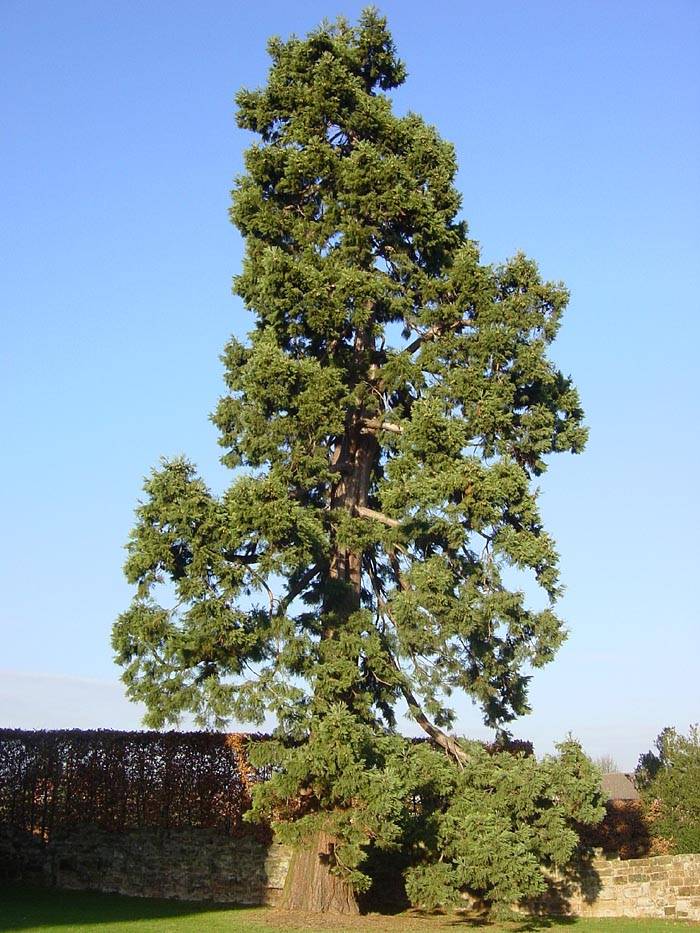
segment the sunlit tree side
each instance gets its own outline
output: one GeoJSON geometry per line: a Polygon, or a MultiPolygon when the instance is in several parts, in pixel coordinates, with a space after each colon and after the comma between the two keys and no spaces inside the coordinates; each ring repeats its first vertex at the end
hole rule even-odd
{"type": "MultiPolygon", "coordinates": [[[[406,711],[459,768],[472,761],[469,749],[452,735],[451,693],[461,690],[481,706],[486,724],[499,728],[526,711],[529,671],[551,661],[564,636],[552,606],[559,594],[556,547],[541,523],[534,480],[544,472],[549,453],[582,450],[586,434],[576,389],[547,356],[568,298],[563,285],[543,281],[534,262],[520,254],[498,268],[484,264],[459,212],[454,149],[416,114],[395,115],[387,92],[404,82],[405,72],[383,18],[368,9],[355,27],[341,20],[300,39],[270,40],[271,69],[265,87],[238,93],[238,124],[257,135],[233,194],[232,218],[246,242],[246,256],[234,288],[257,322],[246,344],[232,338],[223,354],[227,392],[213,414],[234,480],[222,496],[213,496],[188,460],[167,460],[149,476],[130,541],[126,573],[138,592],[115,626],[113,642],[130,697],[146,703],[150,725],[160,726],[190,712],[202,723],[259,722],[270,712],[279,724],[276,750],[280,799],[301,801],[287,824],[310,820],[358,886],[364,841],[394,824],[388,815],[399,798],[332,778],[341,737],[359,770],[389,779],[386,753],[377,754],[373,738],[391,736],[397,709],[406,711]],[[508,567],[531,573],[548,598],[550,607],[534,611],[503,576],[508,567]],[[350,799],[364,801],[365,823],[352,835],[340,815],[350,799]]],[[[261,794],[259,809],[275,816],[275,780],[261,794]]]]}

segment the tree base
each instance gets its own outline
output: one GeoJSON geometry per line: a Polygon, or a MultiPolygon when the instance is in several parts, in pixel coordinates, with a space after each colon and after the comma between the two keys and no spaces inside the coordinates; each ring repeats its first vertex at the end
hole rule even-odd
{"type": "Polygon", "coordinates": [[[285,909],[317,913],[359,914],[358,900],[350,884],[330,871],[335,842],[334,838],[320,831],[307,843],[296,848],[292,856],[284,890],[281,907],[285,909]]]}

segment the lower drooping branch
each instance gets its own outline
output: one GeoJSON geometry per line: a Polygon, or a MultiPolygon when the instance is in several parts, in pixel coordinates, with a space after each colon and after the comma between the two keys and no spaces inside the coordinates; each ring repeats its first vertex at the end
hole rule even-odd
{"type": "MultiPolygon", "coordinates": [[[[411,690],[406,684],[401,684],[400,689],[403,696],[415,721],[439,747],[443,749],[462,768],[469,762],[470,756],[459,744],[457,740],[445,733],[430,721],[411,690]]],[[[393,662],[400,671],[397,661],[392,657],[393,662]]]]}
{"type": "MultiPolygon", "coordinates": [[[[408,683],[406,676],[393,652],[380,632],[379,636],[390,663],[399,675],[399,689],[407,704],[410,712],[415,721],[426,733],[433,742],[441,748],[462,768],[470,761],[470,755],[461,747],[456,739],[448,735],[430,721],[408,683]]],[[[381,587],[374,572],[370,570],[370,576],[377,600],[382,609],[396,626],[389,607],[381,594],[381,587]]]]}

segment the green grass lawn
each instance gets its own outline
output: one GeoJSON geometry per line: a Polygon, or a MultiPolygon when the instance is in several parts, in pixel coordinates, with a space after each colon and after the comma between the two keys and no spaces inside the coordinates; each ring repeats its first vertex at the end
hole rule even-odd
{"type": "Polygon", "coordinates": [[[371,933],[430,933],[436,931],[480,929],[487,933],[534,933],[541,930],[569,929],[574,933],[658,933],[700,926],[677,921],[645,920],[528,920],[511,924],[485,924],[454,914],[439,916],[424,916],[411,912],[393,916],[371,916],[342,920],[287,913],[264,908],[239,908],[164,900],[133,898],[84,892],[69,892],[13,886],[0,888],[0,930],[15,930],[63,933],[67,931],[98,931],[102,933],[205,933],[277,933],[281,930],[296,930],[308,933],[341,933],[345,931],[367,931],[371,933]]]}

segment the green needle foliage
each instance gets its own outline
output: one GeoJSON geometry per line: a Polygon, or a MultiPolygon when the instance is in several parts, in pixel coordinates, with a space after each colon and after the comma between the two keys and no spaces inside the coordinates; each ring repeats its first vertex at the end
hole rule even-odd
{"type": "Polygon", "coordinates": [[[473,755],[445,731],[454,722],[449,695],[461,690],[481,706],[486,723],[499,728],[527,710],[528,670],[550,662],[565,635],[552,607],[559,592],[556,547],[541,522],[533,480],[544,472],[548,453],[582,450],[586,435],[576,389],[546,356],[568,299],[564,285],[543,281],[534,262],[520,254],[498,268],[483,264],[459,212],[454,149],[417,115],[396,116],[386,93],[406,78],[384,19],[370,8],[355,27],[340,19],[304,37],[268,43],[272,63],[266,87],[238,93],[238,124],[257,135],[234,191],[231,217],[246,241],[246,259],[233,287],[258,322],[247,343],[231,339],[223,355],[227,391],[213,415],[234,481],[222,496],[214,497],[186,459],[166,460],[148,479],[128,548],[126,576],[137,587],[135,600],[114,626],[113,643],[130,696],[147,704],[149,725],[159,727],[189,712],[202,724],[276,716],[279,742],[266,748],[281,770],[259,794],[258,809],[293,824],[325,811],[348,848],[343,865],[354,873],[369,837],[391,844],[401,835],[393,816],[404,789],[382,742],[394,742],[395,710],[403,706],[462,769],[473,755]],[[507,569],[530,572],[549,599],[549,608],[535,611],[503,577],[507,569]],[[364,822],[340,816],[358,805],[364,822]],[[284,802],[302,801],[293,813],[284,802]]]}
{"type": "Polygon", "coordinates": [[[672,851],[679,854],[700,852],[700,730],[696,724],[691,726],[687,736],[678,733],[675,729],[667,727],[660,733],[655,742],[656,752],[650,751],[640,757],[636,773],[637,784],[641,787],[652,835],[670,842],[672,851]]]}
{"type": "Polygon", "coordinates": [[[413,817],[413,826],[407,836],[413,842],[412,865],[406,873],[406,889],[411,902],[428,908],[461,903],[460,893],[465,890],[491,903],[500,914],[509,914],[511,906],[525,898],[534,898],[548,890],[542,868],[565,867],[569,862],[579,842],[575,824],[599,823],[604,813],[598,775],[576,742],[567,741],[558,746],[558,754],[538,763],[534,757],[504,752],[492,754],[473,743],[469,762],[462,772],[450,766],[445,757],[442,763],[430,761],[418,793],[423,805],[413,817]],[[429,790],[438,787],[437,795],[429,790]]]}

